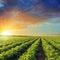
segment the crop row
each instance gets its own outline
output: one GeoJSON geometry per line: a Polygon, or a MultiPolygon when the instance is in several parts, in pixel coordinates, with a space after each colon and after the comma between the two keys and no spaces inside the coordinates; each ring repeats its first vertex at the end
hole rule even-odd
{"type": "Polygon", "coordinates": [[[0,49],[0,53],[4,52],[3,51],[7,52],[6,51],[12,48],[20,45],[22,43],[20,42],[12,44],[11,45],[5,46],[1,48],[0,49]]]}
{"type": "Polygon", "coordinates": [[[16,46],[16,47],[9,50],[0,54],[0,60],[13,60],[14,58],[19,56],[26,51],[26,49],[37,39],[33,40],[32,40],[20,45],[21,46],[16,46]]]}
{"type": "Polygon", "coordinates": [[[46,60],[60,60],[59,52],[58,49],[57,49],[49,42],[47,41],[49,40],[42,39],[42,43],[44,51],[47,57],[46,56],[46,60]],[[55,51],[55,49],[56,49],[56,50],[55,51]]]}
{"type": "Polygon", "coordinates": [[[1,54],[4,50],[6,52],[8,50],[15,47],[20,45],[24,43],[29,41],[28,39],[27,41],[21,42],[17,42],[7,46],[2,46],[4,47],[0,48],[0,52],[1,54]]]}
{"type": "Polygon", "coordinates": [[[51,39],[45,39],[49,41],[47,42],[49,42],[57,48],[60,49],[60,42],[56,42],[59,40],[55,41],[51,39]]]}
{"type": "Polygon", "coordinates": [[[36,37],[0,37],[0,48],[4,47],[5,45],[5,47],[12,44],[20,42],[24,42],[28,40],[32,40],[36,37]]]}
{"type": "Polygon", "coordinates": [[[37,60],[36,55],[38,53],[39,49],[40,41],[40,37],[38,40],[34,42],[28,50],[21,56],[20,57],[18,60],[37,60]]]}
{"type": "Polygon", "coordinates": [[[0,53],[4,52],[3,51],[7,52],[6,51],[17,46],[22,45],[20,44],[30,41],[28,40],[24,40],[26,41],[22,41],[18,42],[20,41],[14,43],[7,46],[2,46],[4,47],[0,48],[0,53]]]}

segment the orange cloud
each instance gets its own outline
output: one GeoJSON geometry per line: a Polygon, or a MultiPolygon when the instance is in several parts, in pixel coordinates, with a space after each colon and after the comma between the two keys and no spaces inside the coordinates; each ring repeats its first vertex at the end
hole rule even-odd
{"type": "Polygon", "coordinates": [[[26,12],[14,10],[8,10],[4,12],[4,15],[1,15],[0,18],[0,30],[7,30],[5,29],[10,30],[10,29],[15,30],[16,28],[16,30],[25,28],[26,27],[27,27],[32,24],[37,24],[42,23],[48,20],[44,18],[40,18],[32,16],[31,16],[26,12]]]}

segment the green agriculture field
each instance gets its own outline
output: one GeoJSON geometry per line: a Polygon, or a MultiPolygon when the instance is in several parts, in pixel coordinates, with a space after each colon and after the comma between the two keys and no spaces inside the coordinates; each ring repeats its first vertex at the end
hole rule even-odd
{"type": "Polygon", "coordinates": [[[60,60],[60,36],[48,36],[50,37],[46,36],[41,37],[33,36],[0,36],[0,60],[60,60]]]}

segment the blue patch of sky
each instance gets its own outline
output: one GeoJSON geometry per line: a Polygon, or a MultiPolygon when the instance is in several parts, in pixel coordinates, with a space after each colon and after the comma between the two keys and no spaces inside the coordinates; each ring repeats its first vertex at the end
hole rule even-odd
{"type": "Polygon", "coordinates": [[[27,33],[40,34],[60,34],[60,24],[41,24],[43,25],[38,25],[36,26],[32,25],[25,30],[27,33]]]}
{"type": "Polygon", "coordinates": [[[3,8],[4,6],[4,4],[2,3],[0,3],[0,8],[3,8]]]}
{"type": "Polygon", "coordinates": [[[47,21],[50,23],[60,23],[60,18],[58,17],[54,18],[51,18],[47,21]]]}

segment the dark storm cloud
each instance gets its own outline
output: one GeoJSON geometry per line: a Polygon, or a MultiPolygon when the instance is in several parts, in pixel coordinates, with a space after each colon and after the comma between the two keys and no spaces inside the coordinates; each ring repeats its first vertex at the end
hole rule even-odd
{"type": "MultiPolygon", "coordinates": [[[[28,13],[28,15],[40,18],[43,18],[42,21],[43,19],[43,22],[45,17],[47,21],[47,18],[51,18],[60,17],[60,0],[0,0],[0,15],[3,14],[4,16],[4,12],[7,10],[10,10],[15,9],[19,11],[22,11],[28,13]]],[[[40,21],[42,20],[37,19],[40,21]]],[[[58,21],[57,19],[56,21],[58,21]]]]}
{"type": "MultiPolygon", "coordinates": [[[[32,7],[34,5],[39,4],[43,6],[42,8],[46,8],[46,10],[51,11],[60,11],[60,0],[0,0],[1,5],[2,4],[6,4],[6,7],[12,8],[10,7],[16,7],[16,6],[21,9],[23,8],[26,9],[26,7],[28,11],[28,8],[32,7]]],[[[1,6],[0,10],[2,8],[1,6]]]]}
{"type": "Polygon", "coordinates": [[[15,7],[25,10],[26,9],[27,10],[31,8],[31,7],[35,5],[40,4],[41,9],[40,7],[41,10],[42,8],[46,11],[54,11],[52,12],[56,11],[54,12],[60,12],[60,0],[0,0],[0,9],[4,8],[3,6],[5,6],[5,8],[13,8],[15,7]],[[42,6],[42,7],[41,8],[41,6],[42,6]]]}

